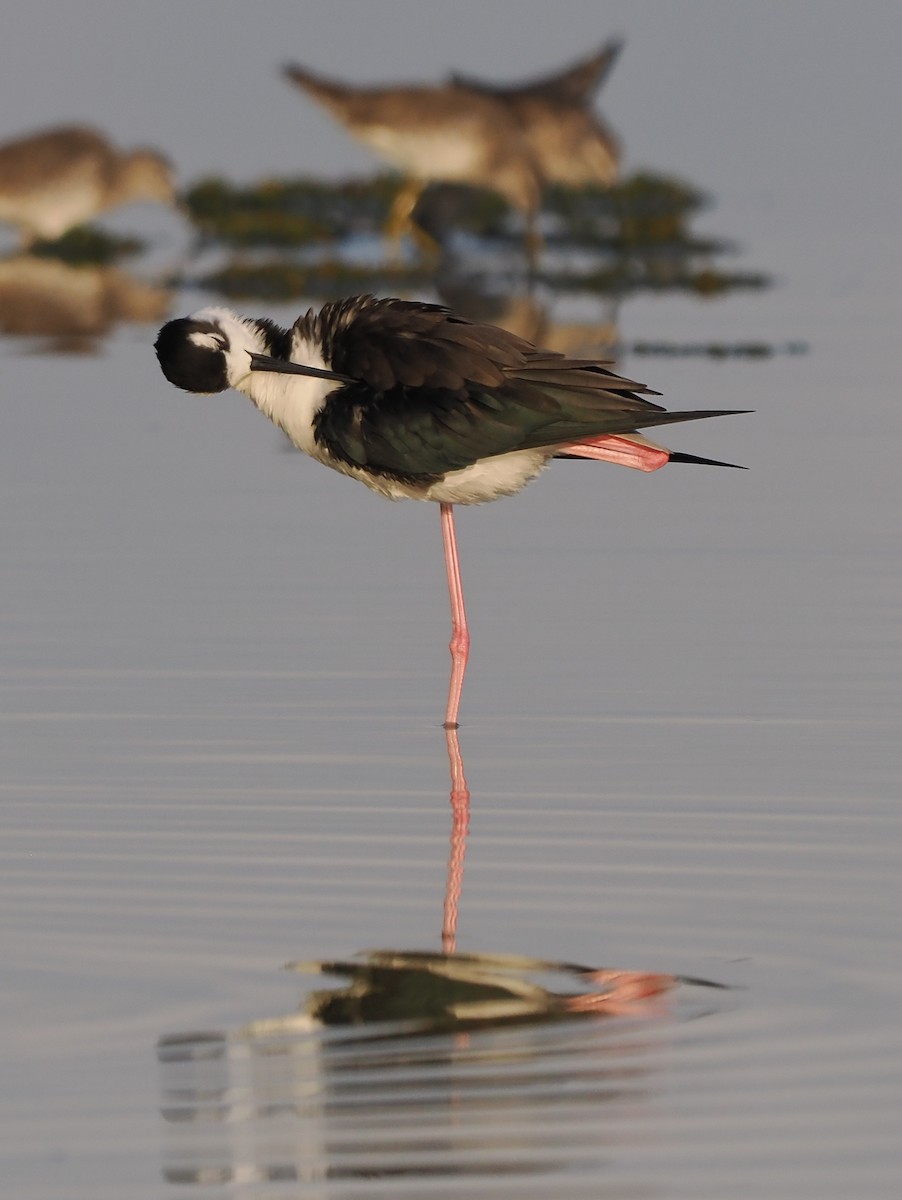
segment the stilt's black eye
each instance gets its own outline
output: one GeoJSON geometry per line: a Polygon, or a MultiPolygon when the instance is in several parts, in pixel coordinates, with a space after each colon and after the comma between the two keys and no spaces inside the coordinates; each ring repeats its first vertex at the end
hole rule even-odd
{"type": "Polygon", "coordinates": [[[182,318],[168,322],[161,330],[155,344],[155,350],[162,370],[167,379],[176,386],[193,393],[207,394],[221,392],[229,386],[226,357],[230,342],[220,328],[212,323],[188,318],[182,318]]]}

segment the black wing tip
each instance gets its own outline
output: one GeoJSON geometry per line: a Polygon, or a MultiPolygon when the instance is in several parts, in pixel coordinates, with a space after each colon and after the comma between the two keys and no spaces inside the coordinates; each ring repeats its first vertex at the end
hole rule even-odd
{"type": "Polygon", "coordinates": [[[708,465],[733,469],[748,470],[744,465],[731,463],[699,456],[692,455],[687,453],[670,451],[669,463],[685,463],[699,465],[708,465]]]}
{"type": "Polygon", "coordinates": [[[754,413],[757,410],[698,410],[698,416],[711,417],[731,415],[746,415],[754,413]]]}

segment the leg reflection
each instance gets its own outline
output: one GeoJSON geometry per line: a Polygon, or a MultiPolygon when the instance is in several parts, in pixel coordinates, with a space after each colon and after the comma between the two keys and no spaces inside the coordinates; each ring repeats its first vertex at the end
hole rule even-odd
{"type": "Polygon", "coordinates": [[[469,808],[470,794],[465,775],[462,757],[456,728],[446,728],[445,732],[449,761],[451,784],[450,798],[452,814],[452,826],[442,934],[442,949],[445,954],[453,954],[456,950],[457,926],[469,821],[469,808]]]}

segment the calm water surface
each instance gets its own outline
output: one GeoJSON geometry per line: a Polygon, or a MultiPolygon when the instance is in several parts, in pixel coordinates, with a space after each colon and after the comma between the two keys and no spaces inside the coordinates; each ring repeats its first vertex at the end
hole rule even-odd
{"type": "MultiPolygon", "coordinates": [[[[897,1194],[900,1165],[900,700],[899,419],[892,273],[871,230],[836,245],[830,225],[784,246],[766,211],[739,206],[758,260],[786,272],[777,291],[710,304],[670,299],[634,301],[619,314],[623,338],[804,340],[810,353],[755,363],[627,358],[620,368],[663,390],[669,407],[752,407],[756,414],[673,431],[672,446],[748,464],[746,473],[675,467],[652,477],[563,462],[514,501],[459,513],[459,536],[474,639],[460,737],[473,804],[458,928],[458,947],[713,978],[729,990],[678,989],[629,1017],[407,1038],[321,1031],[300,1019],[290,1037],[242,1039],[247,1023],[294,1012],[320,980],[279,970],[287,960],[342,957],[365,947],[440,949],[451,820],[443,714],[449,632],[437,510],[387,503],[296,455],[239,397],[189,398],[164,384],[150,350],[153,324],[121,323],[89,357],[49,354],[40,338],[10,337],[1,342],[5,398],[0,460],[2,719],[2,1019],[5,1084],[0,1099],[8,1194],[39,1200],[234,1194],[244,1196],[888,1197],[897,1194]],[[175,1060],[154,1053],[159,1038],[195,1030],[222,1035],[175,1060]]],[[[592,320],[591,303],[556,301],[557,316],[592,320]]],[[[173,313],[199,306],[194,295],[174,297],[173,313]]]]}

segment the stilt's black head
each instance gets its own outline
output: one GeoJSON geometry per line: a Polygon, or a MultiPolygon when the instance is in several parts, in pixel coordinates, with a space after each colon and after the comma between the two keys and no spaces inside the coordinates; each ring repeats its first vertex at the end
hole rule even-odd
{"type": "Polygon", "coordinates": [[[155,349],[163,373],[172,384],[189,392],[201,394],[215,394],[229,387],[227,355],[230,349],[229,337],[216,321],[188,317],[170,321],[161,329],[155,344],[155,349]]]}

